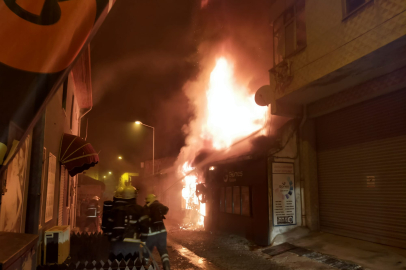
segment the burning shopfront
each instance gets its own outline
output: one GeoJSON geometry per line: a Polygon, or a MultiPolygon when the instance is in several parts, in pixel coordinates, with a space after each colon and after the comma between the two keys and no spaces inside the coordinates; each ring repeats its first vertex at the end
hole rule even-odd
{"type": "Polygon", "coordinates": [[[218,229],[241,235],[253,240],[260,245],[269,245],[269,221],[268,198],[268,179],[266,158],[263,157],[255,158],[251,156],[243,156],[243,157],[229,161],[218,162],[206,168],[206,183],[209,193],[208,209],[210,210],[206,217],[206,225],[208,229],[218,229]]]}
{"type": "Polygon", "coordinates": [[[188,221],[195,223],[193,228],[204,228],[208,230],[218,230],[240,235],[255,242],[256,244],[264,246],[271,244],[276,236],[292,229],[302,224],[301,215],[302,208],[297,153],[298,153],[297,144],[296,129],[300,123],[294,120],[286,123],[286,119],[275,117],[274,125],[281,128],[272,136],[263,136],[246,139],[242,142],[229,148],[227,152],[218,151],[198,155],[192,166],[186,163],[183,167],[184,176],[182,193],[184,208],[189,216],[188,221]],[[241,152],[241,148],[250,150],[241,152]]]}
{"type": "Polygon", "coordinates": [[[202,193],[199,197],[200,201],[205,203],[205,229],[212,230],[218,230],[240,235],[253,241],[258,245],[265,246],[271,244],[277,235],[282,234],[302,224],[301,216],[302,208],[300,186],[297,153],[298,153],[296,131],[299,124],[295,120],[285,123],[286,119],[276,118],[274,122],[275,127],[280,127],[274,136],[263,136],[244,141],[251,146],[250,150],[237,156],[233,154],[234,150],[229,150],[228,155],[206,163],[199,172],[203,176],[204,188],[197,189],[197,194],[202,193]],[[261,148],[257,145],[259,140],[261,148]]]}
{"type": "MultiPolygon", "coordinates": [[[[269,245],[276,235],[301,224],[300,213],[300,184],[295,185],[295,174],[297,146],[295,128],[298,124],[294,121],[286,123],[289,119],[281,116],[270,116],[269,107],[260,107],[255,104],[254,97],[244,85],[238,83],[234,76],[232,63],[229,59],[222,57],[217,59],[209,77],[202,81],[208,85],[202,98],[204,102],[195,103],[197,118],[190,123],[187,144],[182,150],[175,165],[177,169],[177,179],[181,179],[183,187],[182,192],[182,209],[186,216],[183,221],[192,223],[193,228],[203,228],[210,230],[219,230],[241,235],[260,245],[269,245]],[[281,167],[287,167],[284,172],[281,167]]],[[[189,91],[197,86],[189,86],[189,91]]]]}

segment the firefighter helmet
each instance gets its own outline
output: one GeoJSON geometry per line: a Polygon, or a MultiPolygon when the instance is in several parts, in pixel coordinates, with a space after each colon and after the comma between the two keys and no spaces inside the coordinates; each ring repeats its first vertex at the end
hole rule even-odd
{"type": "Polygon", "coordinates": [[[126,199],[132,199],[137,197],[137,189],[131,185],[129,185],[125,187],[123,193],[123,198],[126,199]]]}
{"type": "Polygon", "coordinates": [[[124,188],[122,186],[118,186],[120,187],[116,187],[118,188],[116,189],[114,197],[117,198],[122,198],[123,196],[124,188]]]}
{"type": "Polygon", "coordinates": [[[147,205],[147,206],[151,205],[155,200],[156,202],[157,196],[153,194],[148,194],[145,200],[147,205]]]}

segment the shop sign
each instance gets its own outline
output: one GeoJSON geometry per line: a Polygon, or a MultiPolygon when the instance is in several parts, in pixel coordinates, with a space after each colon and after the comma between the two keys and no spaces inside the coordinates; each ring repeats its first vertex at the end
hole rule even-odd
{"type": "Polygon", "coordinates": [[[277,226],[296,225],[296,206],[295,197],[294,174],[294,168],[293,163],[272,163],[272,170],[273,212],[273,225],[277,226]]]}
{"type": "Polygon", "coordinates": [[[272,173],[275,174],[293,174],[294,172],[294,170],[293,163],[272,163],[272,173]]]}
{"type": "Polygon", "coordinates": [[[239,177],[240,179],[243,175],[243,172],[241,171],[229,171],[228,173],[227,171],[223,178],[224,182],[236,182],[239,177]]]}

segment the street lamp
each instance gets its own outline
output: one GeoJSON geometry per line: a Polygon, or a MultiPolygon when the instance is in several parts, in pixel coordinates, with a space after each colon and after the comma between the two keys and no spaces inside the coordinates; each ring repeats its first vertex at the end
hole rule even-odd
{"type": "Polygon", "coordinates": [[[122,160],[122,157],[120,156],[117,158],[120,160],[122,160]]]}
{"type": "Polygon", "coordinates": [[[141,125],[151,128],[153,132],[153,142],[152,157],[152,175],[154,175],[154,137],[155,139],[154,131],[154,127],[147,125],[139,121],[135,121],[135,124],[140,125],[141,125]]]}
{"type": "Polygon", "coordinates": [[[112,172],[111,171],[108,172],[111,176],[112,172]]]}

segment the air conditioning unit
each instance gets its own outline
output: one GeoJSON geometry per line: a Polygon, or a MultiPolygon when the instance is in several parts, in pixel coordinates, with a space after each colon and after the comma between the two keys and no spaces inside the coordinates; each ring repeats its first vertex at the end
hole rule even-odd
{"type": "Polygon", "coordinates": [[[70,253],[70,226],[69,225],[65,226],[55,226],[45,231],[44,248],[44,264],[62,264],[68,257],[70,253]]]}

